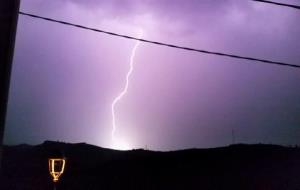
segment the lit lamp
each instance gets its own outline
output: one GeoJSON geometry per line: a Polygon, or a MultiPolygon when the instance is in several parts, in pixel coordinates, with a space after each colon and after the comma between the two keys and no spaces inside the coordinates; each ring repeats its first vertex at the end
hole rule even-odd
{"type": "Polygon", "coordinates": [[[55,183],[59,181],[59,177],[63,174],[65,166],[66,160],[63,158],[49,158],[48,160],[49,166],[49,170],[50,174],[53,178],[54,186],[54,190],[55,188],[55,183]]]}

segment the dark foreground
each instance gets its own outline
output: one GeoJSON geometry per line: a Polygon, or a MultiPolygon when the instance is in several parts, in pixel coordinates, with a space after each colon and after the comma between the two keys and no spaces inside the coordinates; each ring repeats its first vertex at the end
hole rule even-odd
{"type": "Polygon", "coordinates": [[[118,189],[123,190],[146,190],[150,189],[161,190],[171,190],[178,189],[187,190],[191,189],[212,190],[232,189],[247,190],[300,190],[300,149],[269,145],[236,145],[222,148],[206,149],[194,149],[170,152],[155,152],[143,150],[123,151],[117,151],[101,148],[83,143],[77,144],[69,144],[52,142],[48,142],[35,146],[22,145],[9,147],[4,147],[4,155],[2,175],[0,185],[0,190],[49,190],[53,189],[50,176],[48,172],[48,158],[51,152],[58,149],[62,151],[67,159],[66,169],[58,185],[57,190],[102,190],[118,189]]]}

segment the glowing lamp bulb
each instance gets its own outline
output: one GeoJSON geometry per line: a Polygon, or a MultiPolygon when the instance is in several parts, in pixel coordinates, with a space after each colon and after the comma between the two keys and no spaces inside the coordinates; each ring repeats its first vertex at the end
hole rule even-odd
{"type": "Polygon", "coordinates": [[[63,174],[65,166],[66,160],[62,158],[51,158],[49,159],[48,160],[49,166],[49,170],[50,174],[53,178],[53,182],[58,182],[60,176],[63,174]]]}

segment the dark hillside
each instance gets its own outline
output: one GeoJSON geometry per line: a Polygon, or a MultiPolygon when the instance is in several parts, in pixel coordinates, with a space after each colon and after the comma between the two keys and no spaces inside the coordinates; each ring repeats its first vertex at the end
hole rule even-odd
{"type": "Polygon", "coordinates": [[[273,145],[235,145],[227,147],[210,149],[195,149],[167,152],[156,152],[143,150],[119,151],[101,148],[83,143],[75,144],[62,143],[47,141],[42,144],[35,146],[24,145],[14,146],[5,146],[4,153],[3,168],[0,187],[1,190],[48,190],[52,189],[52,185],[50,176],[48,172],[48,162],[47,158],[57,150],[67,159],[66,169],[58,185],[57,190],[71,190],[80,189],[84,190],[115,189],[130,190],[157,189],[202,189],[209,190],[214,189],[219,190],[223,189],[264,190],[295,190],[300,189],[300,148],[294,148],[284,147],[273,145]]]}

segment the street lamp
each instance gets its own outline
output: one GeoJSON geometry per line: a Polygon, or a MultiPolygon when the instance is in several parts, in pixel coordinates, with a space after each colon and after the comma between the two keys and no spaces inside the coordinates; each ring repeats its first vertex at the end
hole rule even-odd
{"type": "Polygon", "coordinates": [[[50,174],[53,178],[54,186],[54,190],[56,189],[56,185],[55,184],[59,181],[59,177],[63,174],[65,166],[66,160],[63,158],[49,158],[48,160],[49,166],[49,170],[50,174]]]}

